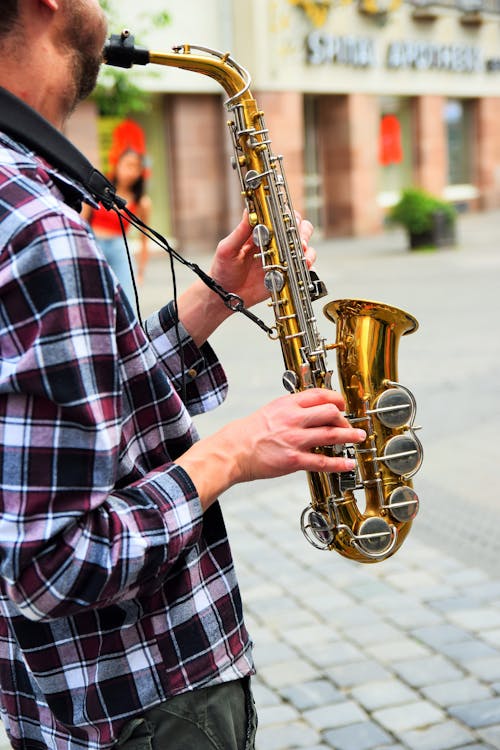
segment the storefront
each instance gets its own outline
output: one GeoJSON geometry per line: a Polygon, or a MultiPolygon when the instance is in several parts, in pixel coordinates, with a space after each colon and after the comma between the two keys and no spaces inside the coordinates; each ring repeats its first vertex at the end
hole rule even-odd
{"type": "MultiPolygon", "coordinates": [[[[275,151],[284,155],[284,164],[296,206],[310,216],[325,236],[372,233],[381,229],[386,211],[404,186],[418,185],[456,202],[463,210],[484,210],[500,205],[500,4],[445,4],[387,2],[384,6],[376,0],[345,2],[297,0],[253,0],[252,4],[231,0],[184,0],[181,9],[172,10],[172,25],[161,32],[152,31],[147,45],[157,51],[168,51],[172,41],[181,40],[227,51],[252,73],[252,90],[263,110],[275,151]]],[[[230,154],[221,89],[212,79],[174,68],[160,68],[153,77],[141,71],[138,79],[153,92],[154,105],[148,116],[138,117],[146,132],[153,164],[151,187],[156,211],[161,227],[182,246],[210,244],[230,227],[241,211],[240,188],[230,166],[230,154]]]]}

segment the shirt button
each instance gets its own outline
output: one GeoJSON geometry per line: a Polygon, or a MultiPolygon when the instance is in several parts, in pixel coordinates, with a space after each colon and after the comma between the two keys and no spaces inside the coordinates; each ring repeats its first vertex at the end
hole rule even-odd
{"type": "Polygon", "coordinates": [[[193,368],[192,368],[188,370],[187,374],[188,374],[190,378],[195,378],[197,375],[197,370],[193,368]]]}

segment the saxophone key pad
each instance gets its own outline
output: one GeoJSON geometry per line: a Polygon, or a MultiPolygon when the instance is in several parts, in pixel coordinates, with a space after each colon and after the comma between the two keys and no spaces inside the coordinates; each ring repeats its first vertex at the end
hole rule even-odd
{"type": "Polygon", "coordinates": [[[301,520],[301,529],[308,541],[315,547],[319,549],[328,549],[328,546],[333,542],[334,536],[332,529],[324,517],[309,506],[302,511],[301,520]]]}
{"type": "Polygon", "coordinates": [[[269,244],[271,235],[269,230],[267,226],[259,222],[253,229],[252,234],[252,239],[255,246],[261,249],[266,248],[269,244]]]}
{"type": "Polygon", "coordinates": [[[389,496],[386,506],[392,518],[396,521],[404,523],[412,520],[417,515],[419,507],[419,500],[415,491],[411,488],[407,486],[398,486],[389,496]]]}
{"type": "Polygon", "coordinates": [[[377,556],[383,554],[391,548],[394,536],[393,531],[386,521],[379,517],[369,517],[360,525],[356,541],[356,545],[369,555],[377,556]]]}
{"type": "Polygon", "coordinates": [[[377,399],[375,407],[370,413],[374,413],[382,424],[391,429],[401,427],[408,424],[411,420],[413,415],[413,404],[409,394],[400,388],[390,388],[382,393],[377,399]]]}
{"type": "Polygon", "coordinates": [[[269,271],[265,274],[264,281],[265,288],[271,293],[280,292],[283,288],[285,284],[285,277],[283,273],[278,270],[274,269],[269,271]]]}
{"type": "Polygon", "coordinates": [[[390,471],[399,476],[404,476],[413,473],[419,465],[421,461],[421,449],[415,438],[408,434],[395,436],[389,439],[385,446],[383,455],[381,459],[389,469],[390,471]]]}

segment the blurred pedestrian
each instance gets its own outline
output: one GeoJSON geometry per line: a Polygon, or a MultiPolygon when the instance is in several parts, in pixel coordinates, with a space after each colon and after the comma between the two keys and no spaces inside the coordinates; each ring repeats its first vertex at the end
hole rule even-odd
{"type": "MultiPolygon", "coordinates": [[[[82,214],[89,222],[98,244],[105,256],[132,304],[135,305],[135,295],[130,264],[123,236],[122,224],[117,214],[102,207],[96,210],[85,204],[82,214]]],[[[128,208],[144,222],[149,223],[151,208],[151,201],[145,190],[145,168],[143,155],[129,147],[118,158],[110,175],[110,179],[116,187],[117,193],[127,201],[128,208]]],[[[138,284],[142,284],[149,255],[148,238],[141,233],[137,262],[133,257],[132,262],[138,284]]],[[[123,227],[127,233],[131,225],[124,220],[123,227]]]]}

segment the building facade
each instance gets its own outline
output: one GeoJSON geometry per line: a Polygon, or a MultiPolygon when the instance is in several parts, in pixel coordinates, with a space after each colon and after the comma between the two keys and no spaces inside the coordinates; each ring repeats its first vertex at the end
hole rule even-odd
{"type": "MultiPolygon", "coordinates": [[[[386,212],[405,186],[417,185],[456,203],[463,210],[486,210],[500,205],[500,0],[443,0],[439,2],[388,0],[251,0],[184,0],[182,4],[150,1],[151,10],[169,10],[172,23],[163,29],[150,29],[140,43],[157,53],[168,53],[174,44],[185,43],[227,51],[252,74],[251,90],[264,114],[275,153],[281,153],[295,206],[312,219],[323,236],[361,235],[381,230],[386,212]]],[[[137,84],[151,92],[151,111],[134,116],[145,129],[152,166],[150,190],[155,208],[154,222],[180,246],[209,247],[232,226],[243,209],[237,177],[231,168],[231,152],[224,105],[227,95],[214,79],[174,67],[150,66],[130,73],[137,84]]],[[[99,153],[92,104],[88,102],[75,113],[68,134],[92,157],[99,153]]],[[[123,25],[133,29],[137,12],[129,1],[122,2],[123,25]]]]}

